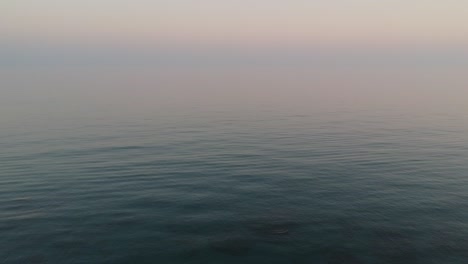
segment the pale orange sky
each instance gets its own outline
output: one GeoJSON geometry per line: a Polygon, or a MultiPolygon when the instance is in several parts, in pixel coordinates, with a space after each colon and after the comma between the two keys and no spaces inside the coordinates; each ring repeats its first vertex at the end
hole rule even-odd
{"type": "Polygon", "coordinates": [[[201,45],[270,47],[320,45],[375,45],[379,46],[396,45],[459,45],[468,44],[468,0],[413,0],[409,1],[397,0],[294,0],[289,1],[269,0],[153,0],[61,0],[5,0],[0,2],[0,31],[2,38],[44,41],[100,42],[114,42],[139,45],[160,43],[193,46],[201,45]]]}

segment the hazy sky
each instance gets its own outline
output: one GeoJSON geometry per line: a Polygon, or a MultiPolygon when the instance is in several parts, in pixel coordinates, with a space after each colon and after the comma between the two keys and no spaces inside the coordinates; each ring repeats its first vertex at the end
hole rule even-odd
{"type": "Polygon", "coordinates": [[[51,101],[87,108],[88,102],[96,101],[96,105],[113,104],[120,101],[123,106],[134,97],[133,106],[139,106],[143,101],[149,106],[155,105],[155,97],[161,103],[200,104],[214,101],[227,102],[260,101],[285,102],[323,105],[360,102],[382,104],[401,102],[411,106],[416,102],[446,102],[466,107],[467,89],[466,66],[468,62],[468,0],[164,0],[0,0],[0,66],[16,65],[9,72],[2,69],[0,106],[6,104],[19,109],[36,105],[47,105],[53,113],[55,107],[51,101]],[[141,69],[137,67],[135,74],[124,71],[111,73],[101,82],[101,73],[94,78],[85,68],[57,74],[55,69],[46,74],[28,73],[22,65],[38,65],[41,70],[50,61],[59,67],[84,59],[84,65],[99,65],[102,56],[105,65],[130,65],[148,61],[164,67],[140,76],[141,69]],[[211,71],[224,63],[226,57],[240,63],[240,74],[231,69],[211,71]],[[293,66],[304,58],[306,67],[303,71],[295,68],[283,71],[282,67],[292,61],[293,66]],[[200,62],[209,62],[205,72],[199,73],[193,69],[202,67],[200,62]],[[264,65],[276,64],[280,67],[270,71],[264,65]],[[170,66],[174,57],[176,66],[172,75],[170,66]],[[243,66],[250,65],[255,68],[259,60],[261,67],[255,70],[243,66]],[[186,61],[189,66],[184,74],[186,61]]]}
{"type": "Polygon", "coordinates": [[[0,40],[13,42],[52,43],[135,45],[174,45],[186,47],[252,47],[271,48],[320,46],[361,47],[387,47],[391,46],[418,47],[462,47],[468,44],[468,1],[463,0],[267,0],[91,0],[2,0],[0,4],[0,40]]]}

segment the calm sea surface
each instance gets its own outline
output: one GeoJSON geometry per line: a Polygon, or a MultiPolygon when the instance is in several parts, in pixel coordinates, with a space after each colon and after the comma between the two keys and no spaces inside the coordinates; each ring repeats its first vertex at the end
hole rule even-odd
{"type": "Polygon", "coordinates": [[[0,110],[0,264],[69,263],[323,263],[337,264],[378,263],[439,264],[468,262],[468,81],[461,70],[445,69],[349,71],[344,70],[280,69],[226,70],[90,69],[71,68],[51,70],[9,70],[2,72],[0,110]]]}

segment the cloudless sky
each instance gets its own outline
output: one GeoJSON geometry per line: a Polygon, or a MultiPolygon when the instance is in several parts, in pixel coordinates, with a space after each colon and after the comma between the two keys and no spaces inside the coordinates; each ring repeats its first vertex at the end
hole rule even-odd
{"type": "Polygon", "coordinates": [[[0,41],[43,42],[100,43],[117,43],[125,45],[157,45],[205,46],[284,47],[306,47],[312,45],[345,46],[425,46],[462,47],[468,43],[468,1],[462,0],[292,0],[153,0],[2,0],[0,4],[0,41]]]}
{"type": "Polygon", "coordinates": [[[300,102],[304,105],[355,104],[362,102],[380,105],[398,102],[412,107],[415,103],[443,101],[466,108],[467,89],[466,66],[468,62],[468,0],[164,0],[0,0],[0,66],[20,66],[0,71],[1,105],[9,105],[7,112],[13,107],[21,112],[25,106],[35,112],[37,106],[47,106],[53,113],[57,108],[52,102],[64,102],[60,108],[67,109],[69,105],[85,109],[94,100],[96,106],[119,103],[119,108],[139,107],[144,101],[150,108],[158,103],[187,105],[191,102],[196,105],[217,101],[225,103],[232,101],[267,101],[279,104],[287,101],[293,106],[300,102]],[[105,65],[129,65],[149,62],[164,67],[155,67],[159,75],[155,75],[151,66],[146,74],[137,66],[135,72],[117,69],[113,72],[104,71],[95,76],[92,69],[55,71],[70,62],[72,66],[84,59],[86,65],[100,65],[101,55],[105,65]],[[217,67],[225,62],[225,56],[242,65],[237,69],[217,67]],[[302,71],[296,68],[281,69],[290,62],[301,64],[304,57],[307,65],[302,71]],[[38,69],[43,70],[49,61],[57,67],[44,73],[34,73],[38,69]],[[270,60],[271,56],[280,68],[268,70],[264,65],[275,65],[270,60]],[[207,62],[207,70],[196,71],[204,65],[198,61],[207,62]],[[26,65],[39,65],[28,73],[26,65]],[[255,70],[257,57],[261,67],[255,70]],[[421,49],[426,53],[420,56],[421,49]]]}

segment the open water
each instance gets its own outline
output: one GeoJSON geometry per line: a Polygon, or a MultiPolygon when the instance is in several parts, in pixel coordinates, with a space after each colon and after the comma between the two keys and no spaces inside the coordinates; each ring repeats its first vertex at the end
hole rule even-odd
{"type": "Polygon", "coordinates": [[[231,69],[219,70],[97,69],[29,70],[11,69],[2,74],[2,92],[0,122],[0,263],[11,264],[55,263],[59,264],[98,263],[305,263],[328,264],[386,263],[431,264],[468,263],[468,115],[467,78],[450,70],[377,71],[374,75],[363,72],[300,70],[248,71],[231,69]]]}

